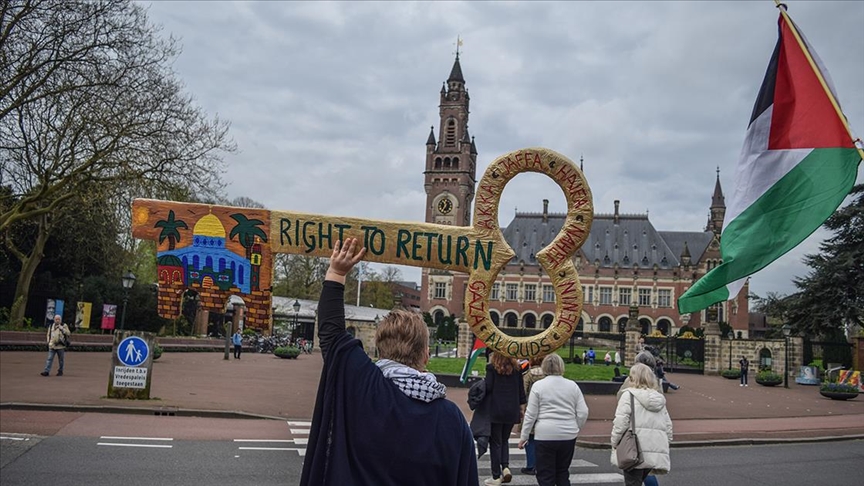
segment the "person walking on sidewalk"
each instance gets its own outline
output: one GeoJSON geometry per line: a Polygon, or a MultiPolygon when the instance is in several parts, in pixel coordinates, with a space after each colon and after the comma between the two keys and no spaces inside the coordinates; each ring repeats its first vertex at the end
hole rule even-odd
{"type": "Polygon", "coordinates": [[[235,333],[232,338],[234,349],[234,359],[240,359],[242,351],[242,335],[239,328],[235,333]]]}
{"type": "Polygon", "coordinates": [[[529,433],[533,430],[535,440],[537,467],[536,476],[539,486],[570,486],[569,469],[573,458],[576,438],[587,420],[589,411],[583,395],[578,385],[573,381],[563,377],[564,369],[563,359],[557,354],[552,353],[544,358],[541,367],[546,377],[532,385],[518,446],[521,450],[528,444],[529,433]]]}
{"type": "Polygon", "coordinates": [[[635,421],[635,430],[642,456],[642,462],[629,470],[622,470],[626,486],[641,486],[650,473],[665,474],[671,469],[669,445],[672,439],[672,422],[666,409],[666,397],[654,388],[656,381],[650,368],[642,363],[637,363],[631,368],[629,376],[632,385],[619,398],[612,427],[611,442],[612,446],[611,459],[613,465],[617,465],[616,447],[625,431],[631,427],[631,421],[635,421]]]}
{"type": "Polygon", "coordinates": [[[485,480],[484,484],[488,486],[497,486],[512,481],[512,474],[509,468],[509,438],[514,426],[522,421],[524,407],[527,401],[522,373],[516,360],[493,351],[489,364],[486,367],[486,399],[490,401],[490,420],[491,424],[490,447],[490,454],[492,478],[485,480]]]}
{"type": "Polygon", "coordinates": [[[744,387],[748,387],[748,380],[749,362],[746,357],[742,355],[739,361],[740,371],[740,386],[744,387]]]}
{"type": "Polygon", "coordinates": [[[300,482],[301,486],[337,485],[342,486],[367,485],[478,486],[478,474],[472,433],[463,414],[457,405],[446,399],[446,387],[438,382],[433,374],[424,371],[429,358],[429,331],[420,313],[395,308],[378,324],[375,337],[380,359],[374,363],[363,349],[363,343],[346,331],[344,295],[346,276],[366,253],[354,237],[343,241],[335,240],[318,305],[319,345],[324,362],[319,384],[300,482]]]}
{"type": "Polygon", "coordinates": [[[65,361],[65,352],[68,342],[68,338],[71,333],[67,325],[63,323],[61,315],[55,315],[53,324],[48,328],[47,335],[48,355],[45,367],[41,375],[44,376],[49,376],[56,355],[59,360],[57,376],[63,376],[65,361]]]}

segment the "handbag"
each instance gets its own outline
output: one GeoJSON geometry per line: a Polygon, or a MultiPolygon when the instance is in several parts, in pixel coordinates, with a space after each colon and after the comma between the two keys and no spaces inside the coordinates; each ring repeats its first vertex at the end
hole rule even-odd
{"type": "Polygon", "coordinates": [[[630,395],[631,409],[631,414],[630,427],[624,432],[616,445],[616,458],[618,467],[623,470],[628,471],[632,469],[643,461],[642,453],[636,433],[635,428],[635,408],[634,397],[631,391],[630,395]]]}

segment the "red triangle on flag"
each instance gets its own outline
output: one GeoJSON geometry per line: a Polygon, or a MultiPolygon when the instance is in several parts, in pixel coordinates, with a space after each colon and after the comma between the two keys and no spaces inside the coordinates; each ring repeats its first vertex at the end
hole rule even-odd
{"type": "Polygon", "coordinates": [[[786,21],[781,16],[780,21],[781,50],[779,56],[773,103],[773,109],[768,150],[778,150],[804,148],[853,148],[853,142],[810,64],[805,54],[786,21]]]}

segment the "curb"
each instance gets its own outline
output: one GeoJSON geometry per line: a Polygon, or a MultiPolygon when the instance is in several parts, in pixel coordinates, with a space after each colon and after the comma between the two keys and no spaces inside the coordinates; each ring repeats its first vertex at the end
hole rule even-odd
{"type": "Polygon", "coordinates": [[[84,412],[143,415],[198,417],[211,418],[244,419],[277,420],[283,421],[289,419],[285,417],[277,417],[238,411],[227,411],[196,409],[186,409],[170,407],[156,407],[152,408],[93,405],[67,405],[13,402],[0,403],[0,410],[19,410],[65,412],[84,412]]]}
{"type": "MultiPolygon", "coordinates": [[[[864,440],[864,434],[854,434],[856,435],[840,436],[806,437],[796,438],[744,438],[709,440],[679,441],[674,441],[670,443],[670,448],[697,448],[754,445],[767,445],[813,443],[864,440]]],[[[611,450],[611,445],[607,443],[602,443],[577,440],[576,445],[584,449],[611,450]]]]}
{"type": "MultiPolygon", "coordinates": [[[[226,411],[195,409],[187,409],[168,407],[155,407],[151,408],[92,405],[68,405],[10,402],[2,402],[0,406],[0,410],[18,410],[68,412],[83,412],[142,415],[239,419],[288,421],[292,419],[284,417],[278,417],[239,411],[226,411]]],[[[790,438],[742,438],[709,440],[675,441],[670,443],[671,448],[699,448],[733,446],[791,444],[864,440],[864,434],[852,434],[854,435],[790,438]]],[[[576,440],[576,446],[584,449],[611,450],[611,445],[607,443],[580,440],[576,440]]]]}

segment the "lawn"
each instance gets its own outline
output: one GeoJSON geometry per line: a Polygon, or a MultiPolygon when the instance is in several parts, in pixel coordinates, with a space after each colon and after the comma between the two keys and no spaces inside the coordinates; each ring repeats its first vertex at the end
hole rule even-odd
{"type": "MultiPolygon", "coordinates": [[[[570,379],[586,381],[610,381],[614,374],[614,365],[608,367],[601,363],[592,366],[577,364],[566,364],[564,376],[570,379]]],[[[436,374],[446,374],[457,375],[461,374],[463,368],[466,360],[463,358],[430,358],[427,369],[436,374]]],[[[480,376],[485,376],[486,359],[480,358],[474,364],[471,370],[476,370],[480,376]]],[[[566,354],[561,355],[564,357],[569,357],[569,349],[566,354]]]]}

